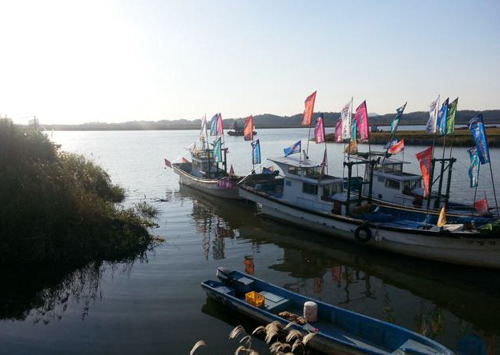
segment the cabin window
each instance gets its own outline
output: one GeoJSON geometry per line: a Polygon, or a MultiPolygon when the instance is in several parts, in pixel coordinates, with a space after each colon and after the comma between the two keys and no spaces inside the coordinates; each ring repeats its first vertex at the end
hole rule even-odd
{"type": "Polygon", "coordinates": [[[398,172],[402,172],[402,164],[398,163],[399,164],[388,164],[384,165],[384,166],[383,170],[386,172],[390,172],[394,173],[398,172]]]}
{"type": "Polygon", "coordinates": [[[340,184],[329,184],[323,186],[323,197],[328,197],[334,195],[334,194],[342,191],[342,188],[340,184]]]}
{"type": "Polygon", "coordinates": [[[303,183],[303,187],[302,191],[305,193],[315,195],[317,195],[318,190],[318,186],[315,184],[303,183]]]}
{"type": "Polygon", "coordinates": [[[420,180],[412,180],[410,181],[405,181],[403,184],[403,193],[407,194],[411,194],[413,189],[420,187],[420,180]]]}
{"type": "Polygon", "coordinates": [[[399,190],[400,188],[400,182],[395,180],[390,179],[386,179],[385,182],[385,187],[387,187],[393,189],[399,190]]]}
{"type": "Polygon", "coordinates": [[[297,167],[289,166],[288,169],[288,173],[295,175],[299,175],[299,169],[297,167]]]}

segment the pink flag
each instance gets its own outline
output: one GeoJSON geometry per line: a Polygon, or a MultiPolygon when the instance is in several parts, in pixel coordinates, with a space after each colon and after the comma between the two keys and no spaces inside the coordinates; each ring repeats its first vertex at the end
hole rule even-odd
{"type": "Polygon", "coordinates": [[[476,201],[474,204],[474,206],[479,215],[484,216],[489,214],[489,208],[488,203],[486,198],[484,198],[484,199],[476,201]]]}
{"type": "Polygon", "coordinates": [[[318,143],[323,143],[325,140],[325,131],[323,119],[323,116],[319,116],[321,117],[318,117],[316,125],[314,131],[315,142],[318,143]]]}
{"type": "Polygon", "coordinates": [[[221,113],[218,114],[217,123],[217,135],[223,135],[223,123],[221,113]]]}
{"type": "Polygon", "coordinates": [[[303,126],[309,126],[311,123],[314,110],[314,107],[316,95],[316,91],[310,95],[306,98],[305,103],[305,108],[302,123],[303,126]]]}
{"type": "Polygon", "coordinates": [[[404,138],[400,141],[394,144],[388,149],[388,153],[393,154],[397,154],[404,150],[404,138]]]}
{"type": "Polygon", "coordinates": [[[184,157],[182,157],[181,160],[182,163],[190,163],[189,160],[188,160],[184,157]]]}
{"type": "Polygon", "coordinates": [[[336,124],[335,129],[335,142],[342,142],[343,140],[343,130],[342,121],[343,120],[339,119],[336,124]]]}
{"type": "Polygon", "coordinates": [[[431,185],[430,177],[432,165],[433,148],[432,146],[416,154],[417,160],[419,161],[420,167],[422,174],[422,178],[424,190],[424,198],[427,198],[430,194],[430,183],[431,185]]]}
{"type": "Polygon", "coordinates": [[[171,162],[167,159],[165,157],[164,160],[166,167],[168,167],[172,168],[171,162]]]}
{"type": "Polygon", "coordinates": [[[369,123],[367,110],[366,101],[364,101],[357,107],[355,115],[355,119],[357,123],[357,127],[359,135],[362,141],[363,140],[368,140],[369,138],[369,123]]]}

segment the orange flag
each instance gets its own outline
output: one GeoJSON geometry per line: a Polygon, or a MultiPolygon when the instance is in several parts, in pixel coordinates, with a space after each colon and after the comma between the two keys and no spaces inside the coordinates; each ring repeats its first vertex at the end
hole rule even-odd
{"type": "Polygon", "coordinates": [[[244,140],[248,141],[252,141],[253,140],[254,124],[253,116],[249,116],[246,120],[244,126],[244,130],[243,132],[244,136],[244,140]]]}
{"type": "Polygon", "coordinates": [[[310,95],[306,98],[305,103],[305,108],[302,123],[303,126],[308,126],[311,124],[314,110],[314,107],[316,95],[316,91],[310,95]]]}
{"type": "Polygon", "coordinates": [[[442,227],[447,224],[446,213],[446,208],[447,207],[443,206],[440,212],[439,217],[437,222],[437,226],[439,227],[442,227]]]}

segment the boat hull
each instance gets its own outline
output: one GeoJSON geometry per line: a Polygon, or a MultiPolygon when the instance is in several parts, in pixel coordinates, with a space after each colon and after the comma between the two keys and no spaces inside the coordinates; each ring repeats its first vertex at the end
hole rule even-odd
{"type": "Polygon", "coordinates": [[[314,330],[316,334],[307,345],[321,352],[331,354],[351,355],[360,354],[385,355],[398,353],[402,354],[403,349],[411,347],[421,350],[418,354],[453,355],[452,351],[429,339],[399,326],[379,320],[307,297],[266,282],[253,276],[235,271],[230,273],[233,278],[226,283],[208,280],[200,284],[208,296],[226,307],[256,320],[261,323],[266,324],[276,321],[285,326],[291,322],[278,315],[280,311],[275,308],[278,302],[285,302],[279,309],[286,310],[290,308],[294,312],[294,307],[300,305],[302,309],[304,302],[312,301],[318,305],[318,317],[317,321],[304,325],[290,323],[291,327],[304,333],[314,330]],[[245,297],[235,296],[240,293],[258,289],[262,296],[266,294],[265,306],[261,308],[256,307],[246,302],[245,297]],[[239,279],[244,279],[246,284],[241,287],[231,287],[239,279]],[[267,300],[271,300],[270,308],[268,308],[267,300]]]}
{"type": "Polygon", "coordinates": [[[408,228],[391,228],[370,224],[371,238],[365,241],[356,238],[356,230],[364,224],[363,220],[321,212],[309,211],[265,195],[240,186],[240,196],[258,204],[261,210],[262,214],[306,228],[352,242],[413,257],[457,264],[495,268],[500,268],[500,240],[496,238],[488,238],[482,237],[477,233],[456,233],[421,231],[408,228]]]}
{"type": "Polygon", "coordinates": [[[172,168],[175,173],[179,175],[179,180],[180,184],[182,184],[209,195],[227,199],[241,199],[239,195],[238,189],[235,181],[230,188],[221,187],[219,183],[219,179],[204,179],[196,177],[181,169],[180,164],[173,164],[172,168]]]}

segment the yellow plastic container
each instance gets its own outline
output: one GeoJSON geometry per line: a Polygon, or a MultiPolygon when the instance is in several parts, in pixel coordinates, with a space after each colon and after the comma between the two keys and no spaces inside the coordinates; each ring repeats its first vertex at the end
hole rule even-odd
{"type": "Polygon", "coordinates": [[[259,307],[259,308],[264,306],[265,302],[265,297],[257,292],[256,291],[252,291],[245,294],[245,298],[246,302],[254,306],[259,307]]]}

